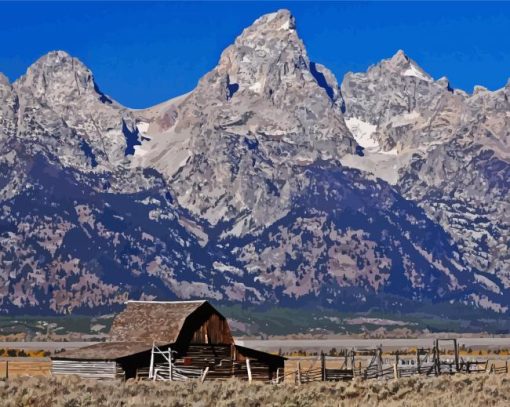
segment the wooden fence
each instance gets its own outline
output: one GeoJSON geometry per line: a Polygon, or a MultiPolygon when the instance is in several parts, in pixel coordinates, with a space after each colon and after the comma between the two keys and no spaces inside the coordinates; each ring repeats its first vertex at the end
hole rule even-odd
{"type": "Polygon", "coordinates": [[[489,369],[490,374],[491,373],[500,374],[504,374],[509,372],[508,361],[505,360],[505,361],[504,365],[500,366],[498,366],[494,363],[492,363],[489,369]]]}
{"type": "Polygon", "coordinates": [[[51,360],[44,358],[29,358],[20,357],[16,358],[12,358],[0,359],[0,378],[8,378],[26,376],[51,376],[51,360]]]}
{"type": "Polygon", "coordinates": [[[333,369],[325,368],[324,373],[324,380],[327,381],[341,381],[352,380],[355,374],[353,369],[333,369]]]}
{"type": "Polygon", "coordinates": [[[236,348],[236,356],[233,358],[231,345],[206,346],[200,345],[189,345],[185,354],[180,355],[171,349],[161,349],[153,345],[150,368],[137,369],[136,378],[168,381],[198,379],[202,381],[219,380],[228,380],[235,378],[248,381],[271,382],[280,382],[280,373],[283,379],[283,366],[275,371],[267,361],[242,355],[236,348]]]}
{"type": "Polygon", "coordinates": [[[286,376],[285,381],[298,384],[316,381],[339,381],[352,380],[355,376],[364,379],[395,379],[417,375],[428,376],[450,375],[459,373],[468,374],[485,373],[500,374],[509,372],[508,361],[496,360],[491,361],[485,360],[465,360],[459,355],[456,342],[454,342],[455,351],[452,357],[446,359],[440,354],[437,340],[434,349],[428,351],[418,349],[414,358],[406,354],[403,358],[397,353],[389,357],[383,354],[381,348],[370,350],[344,352],[345,357],[330,357],[322,354],[318,357],[309,357],[289,359],[285,366],[286,376]]]}

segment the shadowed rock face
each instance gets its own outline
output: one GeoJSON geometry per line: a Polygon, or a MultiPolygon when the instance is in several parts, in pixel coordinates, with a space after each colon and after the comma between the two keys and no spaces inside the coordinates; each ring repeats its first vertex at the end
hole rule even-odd
{"type": "MultiPolygon", "coordinates": [[[[449,211],[469,212],[471,207],[480,208],[487,196],[498,202],[480,221],[480,227],[499,219],[498,232],[501,239],[505,225],[502,194],[508,190],[506,172],[506,93],[480,91],[471,96],[449,89],[446,80],[435,81],[401,52],[362,74],[347,74],[341,89],[330,70],[309,60],[292,15],[286,9],[259,18],[222,53],[218,64],[190,93],[142,111],[130,111],[100,92],[88,67],[60,50],[42,57],[15,84],[0,76],[0,310],[5,311],[63,312],[110,309],[128,299],[210,298],[217,301],[300,305],[309,304],[356,309],[380,306],[389,310],[406,309],[423,301],[464,302],[505,312],[507,305],[502,277],[478,261],[483,252],[477,249],[477,231],[463,241],[449,211]],[[474,189],[469,198],[454,185],[466,155],[472,157],[465,183],[474,189]],[[474,198],[480,176],[488,183],[479,202],[474,198]],[[488,142],[483,129],[489,129],[495,135],[488,142]],[[443,156],[452,157],[445,166],[443,156]]],[[[494,252],[490,238],[482,242],[494,252]]]]}

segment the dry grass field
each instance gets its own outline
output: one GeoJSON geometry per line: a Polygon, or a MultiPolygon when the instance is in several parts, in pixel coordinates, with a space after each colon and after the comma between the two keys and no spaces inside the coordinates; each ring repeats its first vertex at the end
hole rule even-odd
{"type": "Polygon", "coordinates": [[[63,379],[49,378],[14,378],[7,381],[0,381],[0,403],[3,407],[34,406],[60,406],[64,407],[103,406],[127,407],[132,406],[192,406],[196,407],[217,406],[362,406],[500,406],[510,406],[510,375],[458,375],[435,378],[421,378],[417,377],[387,381],[364,381],[356,380],[345,383],[314,383],[298,386],[286,384],[277,386],[244,383],[236,381],[196,383],[110,382],[87,381],[72,377],[63,379]]]}

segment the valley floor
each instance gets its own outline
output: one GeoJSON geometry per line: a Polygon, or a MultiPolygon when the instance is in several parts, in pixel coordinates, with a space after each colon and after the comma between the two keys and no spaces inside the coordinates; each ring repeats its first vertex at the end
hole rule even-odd
{"type": "Polygon", "coordinates": [[[125,383],[86,381],[74,377],[62,379],[50,378],[22,378],[0,381],[0,404],[5,407],[18,406],[159,406],[318,406],[487,406],[508,406],[510,402],[510,375],[458,375],[433,378],[414,377],[388,381],[359,381],[332,383],[314,383],[298,386],[284,384],[277,386],[258,384],[249,384],[237,381],[194,383],[171,383],[135,382],[129,381],[125,383]]]}

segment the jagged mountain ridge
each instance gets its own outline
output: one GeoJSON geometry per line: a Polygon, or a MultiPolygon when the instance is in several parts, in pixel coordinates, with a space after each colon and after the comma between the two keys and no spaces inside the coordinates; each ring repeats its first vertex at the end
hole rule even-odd
{"type": "Polygon", "coordinates": [[[476,279],[497,293],[509,287],[510,247],[509,177],[510,173],[510,121],[509,85],[493,92],[478,86],[471,95],[451,88],[446,77],[435,81],[401,51],[392,58],[375,65],[365,73],[347,74],[342,84],[342,93],[346,108],[347,123],[353,125],[353,132],[365,130],[365,134],[358,134],[373,143],[367,146],[366,160],[349,158],[344,164],[369,171],[394,184],[399,192],[425,209],[429,216],[444,227],[453,236],[469,264],[478,271],[476,279]]]}
{"type": "Polygon", "coordinates": [[[196,89],[180,102],[178,109],[172,109],[175,115],[164,134],[150,133],[151,141],[143,144],[135,156],[135,164],[145,166],[151,165],[170,179],[179,204],[212,224],[237,218],[240,213],[247,212],[233,233],[243,234],[272,223],[289,210],[292,195],[301,188],[292,175],[316,160],[338,159],[347,152],[354,152],[357,145],[344,124],[338,103],[337,83],[328,84],[325,78],[333,78],[324,68],[310,62],[303,44],[297,34],[293,17],[288,11],[262,16],[248,28],[222,54],[218,65],[201,79],[196,89]],[[268,180],[281,192],[277,199],[266,186],[268,180]],[[319,74],[324,81],[316,80],[319,74]]]}
{"type": "MultiPolygon", "coordinates": [[[[145,111],[130,111],[100,92],[88,67],[63,52],[53,52],[40,59],[14,84],[1,80],[1,164],[5,175],[1,181],[0,254],[3,312],[30,310],[64,312],[111,307],[129,298],[185,298],[208,297],[218,301],[260,304],[312,304],[359,308],[375,305],[397,309],[422,301],[447,301],[468,303],[501,311],[506,310],[503,290],[495,291],[492,280],[465,258],[465,253],[442,226],[426,216],[427,206],[404,198],[385,181],[347,166],[370,157],[352,126],[352,100],[327,68],[311,62],[297,33],[293,16],[286,10],[260,17],[225,50],[217,67],[203,77],[194,91],[145,111]]],[[[398,143],[381,135],[377,141],[383,153],[398,143]]],[[[410,175],[402,177],[400,191],[410,182],[410,175]]],[[[421,69],[409,71],[432,81],[421,69]]]]}

